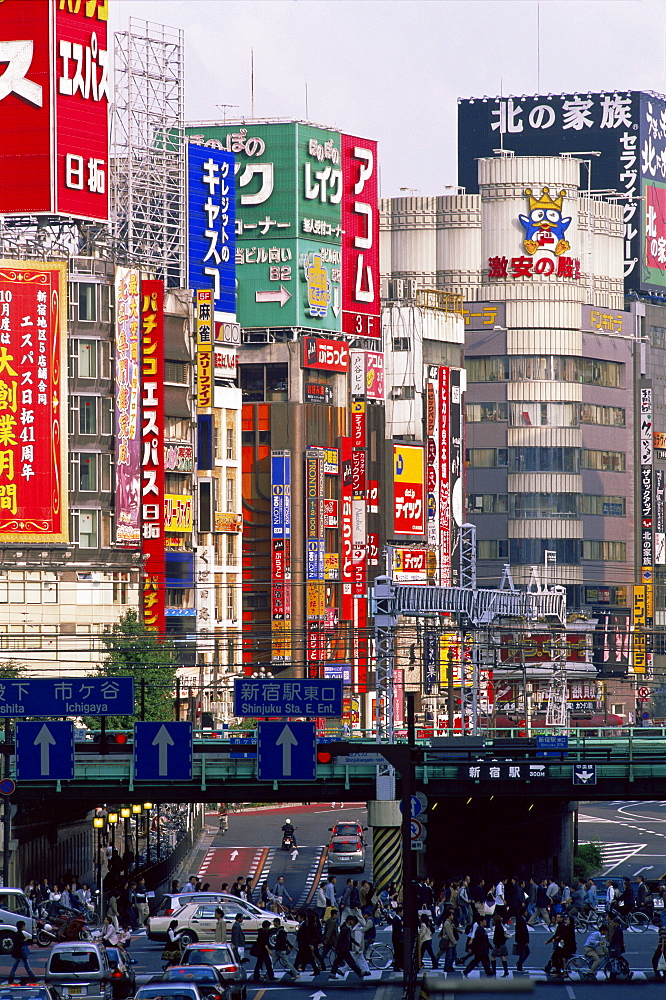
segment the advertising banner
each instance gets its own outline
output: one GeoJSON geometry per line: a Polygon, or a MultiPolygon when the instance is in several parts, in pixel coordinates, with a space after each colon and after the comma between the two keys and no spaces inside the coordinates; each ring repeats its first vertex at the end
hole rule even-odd
{"type": "MultiPolygon", "coordinates": [[[[552,634],[544,633],[502,633],[500,640],[500,662],[520,664],[524,662],[529,663],[545,663],[554,661],[558,655],[558,646],[554,641],[552,634]]],[[[572,663],[587,663],[587,642],[585,633],[568,633],[565,638],[566,644],[566,661],[572,663]]]]}
{"type": "Polygon", "coordinates": [[[449,495],[450,499],[449,522],[450,554],[450,581],[455,587],[459,583],[459,553],[460,531],[463,521],[463,478],[464,470],[463,447],[463,428],[461,370],[453,367],[449,371],[450,392],[449,397],[449,440],[448,447],[449,469],[449,495]]]}
{"type": "Polygon", "coordinates": [[[236,261],[238,280],[237,314],[240,324],[246,328],[298,326],[302,328],[341,333],[342,228],[341,223],[342,178],[339,133],[297,123],[274,122],[241,126],[198,126],[187,129],[190,142],[209,150],[221,150],[234,154],[236,162],[236,261]]]}
{"type": "Polygon", "coordinates": [[[645,674],[647,666],[647,649],[645,628],[647,623],[647,608],[646,589],[645,585],[634,585],[633,590],[632,622],[633,628],[633,668],[635,674],[645,674]]]}
{"type": "Polygon", "coordinates": [[[195,295],[195,317],[197,352],[197,405],[200,411],[213,406],[213,371],[212,367],[213,317],[213,291],[209,290],[196,290],[195,295]]]}
{"type": "Polygon", "coordinates": [[[450,396],[451,390],[450,369],[442,366],[439,370],[439,391],[438,395],[439,407],[438,419],[439,441],[439,499],[438,497],[440,582],[441,586],[450,586],[452,581],[452,542],[451,519],[451,455],[450,451],[451,423],[450,396]]]}
{"type": "Polygon", "coordinates": [[[351,336],[364,337],[380,337],[379,224],[377,142],[343,134],[342,139],[342,178],[343,286],[342,291],[343,331],[351,336]]]}
{"type": "Polygon", "coordinates": [[[143,280],[140,287],[141,305],[141,432],[142,443],[141,488],[142,550],[144,561],[142,604],[142,617],[145,627],[156,632],[159,637],[165,634],[165,578],[166,572],[164,514],[164,286],[161,280],[143,280]]]}
{"type": "Polygon", "coordinates": [[[407,445],[393,445],[393,535],[420,536],[425,533],[424,489],[424,456],[422,447],[407,445]]]}
{"type": "Polygon", "coordinates": [[[348,345],[341,341],[329,340],[316,337],[305,337],[303,341],[303,359],[302,364],[303,368],[343,373],[349,371],[349,354],[348,345]]]}
{"type": "Polygon", "coordinates": [[[350,437],[340,437],[340,444],[341,484],[340,488],[341,504],[340,522],[341,526],[341,572],[342,588],[341,619],[348,622],[353,621],[353,595],[352,591],[354,578],[353,559],[352,479],[352,443],[350,437]]]}
{"type": "Polygon", "coordinates": [[[410,548],[394,547],[393,552],[392,580],[396,583],[427,584],[427,561],[428,551],[424,548],[410,548]]]}
{"type": "Polygon", "coordinates": [[[385,394],[384,369],[384,353],[361,351],[351,351],[350,355],[351,359],[351,395],[384,402],[385,394]]]}
{"type": "Polygon", "coordinates": [[[192,445],[188,444],[165,444],[164,460],[165,462],[165,471],[187,472],[191,473],[194,469],[194,450],[192,445]]]}
{"type": "Polygon", "coordinates": [[[278,662],[287,662],[292,656],[291,636],[291,567],[290,563],[291,529],[291,457],[289,451],[271,451],[271,608],[272,630],[272,659],[278,662]]]}
{"type": "Polygon", "coordinates": [[[108,118],[110,65],[107,42],[108,0],[89,0],[85,3],[58,3],[54,0],[31,0],[28,17],[25,0],[3,0],[0,21],[0,63],[5,64],[0,91],[0,133],[4,136],[0,157],[0,213],[11,215],[57,213],[104,222],[108,220],[108,118]]]}
{"type": "Polygon", "coordinates": [[[0,531],[5,542],[16,543],[68,542],[67,433],[66,425],[67,387],[63,377],[66,370],[67,264],[0,260],[0,531]]]}
{"type": "Polygon", "coordinates": [[[116,332],[115,367],[116,399],[115,417],[116,543],[122,545],[139,545],[141,536],[140,521],[140,487],[141,439],[139,421],[139,371],[140,365],[139,338],[140,274],[138,270],[117,266],[115,274],[115,310],[116,332]]]}
{"type": "Polygon", "coordinates": [[[189,144],[188,149],[188,288],[213,290],[213,307],[216,312],[235,314],[236,309],[235,254],[235,202],[234,157],[233,153],[189,144]]]}
{"type": "Polygon", "coordinates": [[[427,365],[424,368],[424,398],[426,441],[427,490],[426,503],[426,516],[427,538],[435,565],[435,573],[438,563],[439,537],[439,512],[440,508],[439,481],[441,471],[440,458],[440,436],[439,432],[440,412],[439,366],[427,365]]]}
{"type": "MultiPolygon", "coordinates": [[[[308,619],[322,619],[325,613],[324,568],[325,541],[324,536],[324,492],[323,449],[313,448],[306,450],[305,460],[306,480],[306,550],[305,554],[307,589],[306,614],[308,619]]],[[[315,645],[308,645],[308,662],[312,659],[321,659],[320,655],[315,656],[315,645]]],[[[319,634],[314,630],[311,635],[319,634]]]]}
{"type": "Polygon", "coordinates": [[[666,533],[664,511],[664,504],[666,500],[665,491],[665,478],[663,470],[655,470],[655,489],[654,512],[654,556],[655,564],[660,565],[666,564],[666,533]]]}
{"type": "Polygon", "coordinates": [[[184,495],[165,494],[164,501],[164,523],[165,531],[187,533],[193,531],[193,522],[194,500],[192,496],[184,495]]]}

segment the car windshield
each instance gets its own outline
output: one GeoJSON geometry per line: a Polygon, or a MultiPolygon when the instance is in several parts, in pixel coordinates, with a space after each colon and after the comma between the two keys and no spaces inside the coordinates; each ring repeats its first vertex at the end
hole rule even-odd
{"type": "Polygon", "coordinates": [[[172,981],[213,982],[217,981],[214,968],[203,968],[199,967],[195,968],[180,967],[166,970],[163,977],[164,981],[172,981]]]}
{"type": "Polygon", "coordinates": [[[228,962],[233,959],[229,948],[217,947],[215,948],[194,948],[185,952],[183,956],[185,963],[192,965],[199,964],[214,965],[228,962]]]}
{"type": "Polygon", "coordinates": [[[358,850],[357,840],[345,840],[339,841],[335,840],[332,845],[332,851],[335,853],[347,853],[358,850]]]}
{"type": "Polygon", "coordinates": [[[343,823],[345,822],[336,824],[335,829],[335,835],[358,835],[359,831],[359,825],[356,823],[343,823]]]}
{"type": "Polygon", "coordinates": [[[0,989],[0,1000],[48,1000],[49,995],[46,990],[38,988],[0,989]]]}
{"type": "Polygon", "coordinates": [[[52,953],[49,970],[51,974],[90,972],[96,972],[100,970],[99,960],[96,952],[92,951],[75,951],[60,951],[52,953]]]}
{"type": "Polygon", "coordinates": [[[136,992],[135,1000],[160,1000],[164,997],[168,997],[171,1000],[192,1000],[196,995],[194,990],[181,992],[178,988],[172,989],[162,986],[141,988],[136,992]]]}

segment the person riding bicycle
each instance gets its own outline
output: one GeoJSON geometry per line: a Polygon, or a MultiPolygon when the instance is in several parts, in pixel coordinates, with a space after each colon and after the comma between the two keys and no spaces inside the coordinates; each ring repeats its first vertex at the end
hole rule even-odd
{"type": "Polygon", "coordinates": [[[607,938],[608,928],[606,924],[602,924],[598,930],[593,930],[588,936],[585,941],[584,948],[584,955],[591,960],[591,966],[590,971],[595,974],[603,958],[607,952],[607,938]]]}
{"type": "MultiPolygon", "coordinates": [[[[621,959],[626,949],[624,939],[622,927],[620,920],[616,915],[611,922],[611,936],[609,946],[609,957],[617,959],[621,959]]],[[[611,967],[610,979],[616,979],[616,967],[611,967]]]]}
{"type": "Polygon", "coordinates": [[[624,887],[622,892],[616,900],[616,907],[622,918],[626,921],[627,916],[635,909],[635,898],[632,886],[629,878],[624,878],[624,887]]]}

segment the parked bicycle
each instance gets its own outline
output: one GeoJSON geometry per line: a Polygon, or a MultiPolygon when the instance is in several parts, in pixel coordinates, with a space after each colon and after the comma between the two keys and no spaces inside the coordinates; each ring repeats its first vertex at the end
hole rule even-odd
{"type": "Polygon", "coordinates": [[[612,979],[621,982],[628,982],[632,977],[632,972],[626,959],[622,956],[613,956],[606,954],[602,958],[596,969],[593,969],[594,960],[590,957],[583,955],[575,955],[567,962],[566,969],[567,975],[574,981],[588,982],[596,980],[598,972],[602,972],[606,979],[612,979]]]}

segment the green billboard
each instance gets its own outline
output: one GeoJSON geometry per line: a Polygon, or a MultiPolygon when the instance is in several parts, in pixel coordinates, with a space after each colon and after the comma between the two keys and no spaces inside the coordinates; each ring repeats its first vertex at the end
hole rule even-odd
{"type": "Polygon", "coordinates": [[[298,327],[332,333],[341,331],[341,218],[342,178],[339,133],[300,123],[271,122],[239,126],[205,125],[187,128],[190,141],[236,154],[237,317],[243,328],[298,327]]]}

